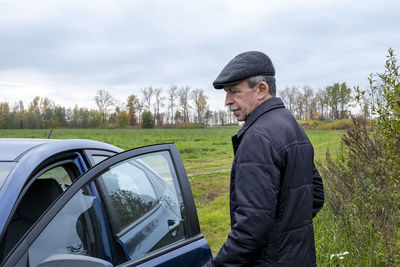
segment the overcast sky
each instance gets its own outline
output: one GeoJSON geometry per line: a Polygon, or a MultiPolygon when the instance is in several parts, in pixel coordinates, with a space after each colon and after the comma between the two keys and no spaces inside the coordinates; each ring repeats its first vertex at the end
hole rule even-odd
{"type": "Polygon", "coordinates": [[[275,65],[278,91],[288,86],[323,88],[336,82],[345,82],[350,86],[366,86],[369,72],[382,72],[388,48],[392,47],[400,55],[400,1],[396,0],[298,1],[283,0],[237,1],[208,0],[204,1],[155,1],[149,0],[113,1],[40,1],[0,0],[0,101],[7,101],[12,105],[19,100],[23,100],[26,107],[35,96],[46,96],[66,107],[95,107],[94,97],[99,89],[107,90],[122,103],[131,93],[140,96],[140,89],[150,86],[163,88],[165,93],[171,84],[203,89],[208,96],[211,109],[223,108],[224,93],[213,89],[212,82],[229,60],[239,53],[250,50],[259,50],[269,55],[275,65]]]}

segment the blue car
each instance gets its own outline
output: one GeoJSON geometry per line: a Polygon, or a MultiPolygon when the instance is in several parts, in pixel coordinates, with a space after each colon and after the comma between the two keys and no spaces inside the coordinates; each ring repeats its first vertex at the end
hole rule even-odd
{"type": "Polygon", "coordinates": [[[126,151],[105,143],[88,140],[20,139],[0,139],[0,258],[1,266],[178,266],[201,266],[212,258],[208,243],[201,233],[193,197],[184,167],[178,151],[174,144],[164,144],[143,147],[126,151]]]}

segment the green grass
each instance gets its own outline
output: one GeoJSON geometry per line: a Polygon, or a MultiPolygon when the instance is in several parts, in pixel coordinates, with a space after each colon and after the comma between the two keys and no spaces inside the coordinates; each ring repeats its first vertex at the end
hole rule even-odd
{"type": "MultiPolygon", "coordinates": [[[[154,144],[163,143],[175,143],[180,151],[183,161],[189,172],[198,172],[204,170],[218,170],[222,167],[228,169],[233,156],[233,151],[231,145],[231,137],[238,129],[226,128],[219,129],[56,129],[53,133],[52,138],[61,139],[77,138],[97,140],[113,144],[126,150],[137,147],[154,144]]],[[[48,134],[49,130],[0,130],[0,137],[46,138],[48,134]]]]}
{"type": "Polygon", "coordinates": [[[316,160],[320,161],[325,159],[326,151],[329,150],[331,154],[335,154],[339,152],[340,146],[340,138],[343,133],[344,135],[344,131],[307,131],[307,135],[313,145],[315,158],[316,160]]]}
{"type": "MultiPolygon", "coordinates": [[[[239,130],[234,128],[219,128],[217,129],[94,129],[56,129],[53,134],[53,138],[61,139],[78,138],[97,140],[109,143],[125,149],[153,144],[174,142],[179,150],[189,177],[199,217],[202,232],[209,242],[214,256],[226,239],[230,229],[229,204],[229,181],[230,169],[233,158],[233,150],[231,144],[231,137],[239,130]]],[[[338,243],[340,238],[336,236],[335,222],[328,210],[323,209],[315,221],[317,260],[320,265],[330,265],[335,266],[329,258],[331,254],[343,252],[342,241],[338,243]]],[[[327,148],[334,154],[338,152],[340,147],[340,135],[344,132],[338,131],[308,131],[307,134],[314,147],[316,160],[323,162],[327,148]]],[[[50,130],[0,130],[0,137],[46,138],[50,130]]]]}

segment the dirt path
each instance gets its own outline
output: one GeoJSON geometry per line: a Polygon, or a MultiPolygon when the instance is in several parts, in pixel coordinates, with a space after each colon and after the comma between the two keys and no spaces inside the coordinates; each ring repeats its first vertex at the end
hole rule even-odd
{"type": "Polygon", "coordinates": [[[231,170],[229,169],[221,169],[223,170],[207,171],[201,172],[197,172],[189,174],[187,174],[188,177],[200,175],[214,173],[229,171],[231,170]]]}

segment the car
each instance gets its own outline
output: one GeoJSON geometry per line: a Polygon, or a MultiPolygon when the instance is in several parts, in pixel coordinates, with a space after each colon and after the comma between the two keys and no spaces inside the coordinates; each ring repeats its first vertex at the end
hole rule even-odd
{"type": "Polygon", "coordinates": [[[0,258],[1,266],[168,266],[201,266],[210,260],[212,256],[208,242],[201,233],[195,205],[189,182],[177,148],[174,144],[163,144],[147,146],[124,151],[116,146],[93,140],[73,139],[68,140],[0,138],[0,258]]]}

